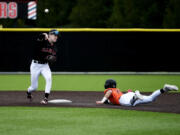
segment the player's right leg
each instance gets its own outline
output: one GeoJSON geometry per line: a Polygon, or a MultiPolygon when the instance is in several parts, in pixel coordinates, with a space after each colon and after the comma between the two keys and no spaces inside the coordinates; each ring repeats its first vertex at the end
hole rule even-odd
{"type": "Polygon", "coordinates": [[[38,86],[38,80],[40,73],[40,69],[41,71],[40,66],[40,65],[36,63],[32,62],[30,67],[31,79],[31,84],[28,89],[27,93],[27,97],[31,102],[32,98],[32,97],[31,93],[36,90],[37,90],[38,86]]]}
{"type": "Polygon", "coordinates": [[[143,98],[141,101],[140,99],[136,100],[132,106],[135,106],[139,104],[144,104],[153,102],[160,94],[161,96],[161,91],[159,90],[154,91],[151,95],[148,96],[144,95],[143,94],[143,98]]]}
{"type": "Polygon", "coordinates": [[[165,84],[163,88],[155,91],[149,96],[144,96],[143,94],[143,99],[142,100],[138,100],[132,105],[135,106],[139,104],[151,103],[152,102],[156,100],[158,96],[165,92],[172,91],[177,91],[178,89],[178,87],[174,85],[165,84]]]}

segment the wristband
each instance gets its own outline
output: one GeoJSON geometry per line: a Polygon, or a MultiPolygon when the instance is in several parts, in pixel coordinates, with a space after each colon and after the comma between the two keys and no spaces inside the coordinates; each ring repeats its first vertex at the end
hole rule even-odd
{"type": "Polygon", "coordinates": [[[103,103],[108,99],[106,97],[102,97],[104,98],[100,101],[103,103]]]}

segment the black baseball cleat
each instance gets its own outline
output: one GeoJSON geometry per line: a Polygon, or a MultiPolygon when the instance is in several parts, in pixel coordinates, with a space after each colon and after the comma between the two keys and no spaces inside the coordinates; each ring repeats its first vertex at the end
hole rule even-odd
{"type": "Polygon", "coordinates": [[[33,99],[33,98],[31,94],[32,93],[27,92],[27,98],[31,103],[33,99]]]}

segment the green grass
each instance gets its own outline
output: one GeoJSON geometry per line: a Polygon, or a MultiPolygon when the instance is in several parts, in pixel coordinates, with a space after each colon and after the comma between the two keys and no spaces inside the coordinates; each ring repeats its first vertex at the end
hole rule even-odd
{"type": "MultiPolygon", "coordinates": [[[[179,135],[180,131],[179,124],[180,126],[180,119],[179,114],[162,113],[148,112],[134,111],[130,110],[108,109],[88,108],[68,108],[38,107],[0,107],[0,135],[33,135],[31,134],[39,135],[179,135]]],[[[180,87],[180,75],[53,75],[53,90],[70,90],[77,91],[75,90],[88,91],[102,91],[104,90],[103,86],[106,79],[113,78],[118,82],[118,86],[121,90],[132,89],[138,89],[141,91],[152,91],[156,89],[161,88],[165,83],[174,84],[180,87]]],[[[0,90],[26,90],[30,83],[30,75],[0,75],[0,90]]],[[[45,83],[44,79],[41,76],[39,79],[39,90],[43,90],[45,83]]]]}
{"type": "MultiPolygon", "coordinates": [[[[76,90],[85,91],[100,91],[104,90],[104,83],[106,79],[112,78],[116,80],[118,84],[117,87],[118,87],[123,91],[127,90],[128,89],[133,89],[133,90],[137,89],[141,91],[153,91],[157,89],[162,88],[165,83],[174,84],[180,87],[180,75],[53,75],[53,81],[52,90],[69,90],[78,91],[76,90]]],[[[0,90],[26,90],[30,84],[30,75],[0,75],[0,90]]],[[[44,90],[45,82],[43,77],[41,76],[39,79],[39,90],[44,90]]]]}
{"type": "Polygon", "coordinates": [[[157,113],[149,112],[131,111],[115,109],[98,109],[92,108],[94,109],[86,108],[54,108],[46,107],[48,108],[28,107],[0,107],[0,135],[30,135],[34,134],[39,135],[179,135],[180,131],[179,124],[180,126],[180,119],[179,114],[157,113]]]}

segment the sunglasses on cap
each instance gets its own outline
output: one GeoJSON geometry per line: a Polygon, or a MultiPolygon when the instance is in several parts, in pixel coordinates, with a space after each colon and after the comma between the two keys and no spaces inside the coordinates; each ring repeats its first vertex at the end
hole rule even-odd
{"type": "Polygon", "coordinates": [[[49,34],[53,34],[57,36],[59,35],[59,31],[55,30],[51,30],[49,33],[49,34]]]}

